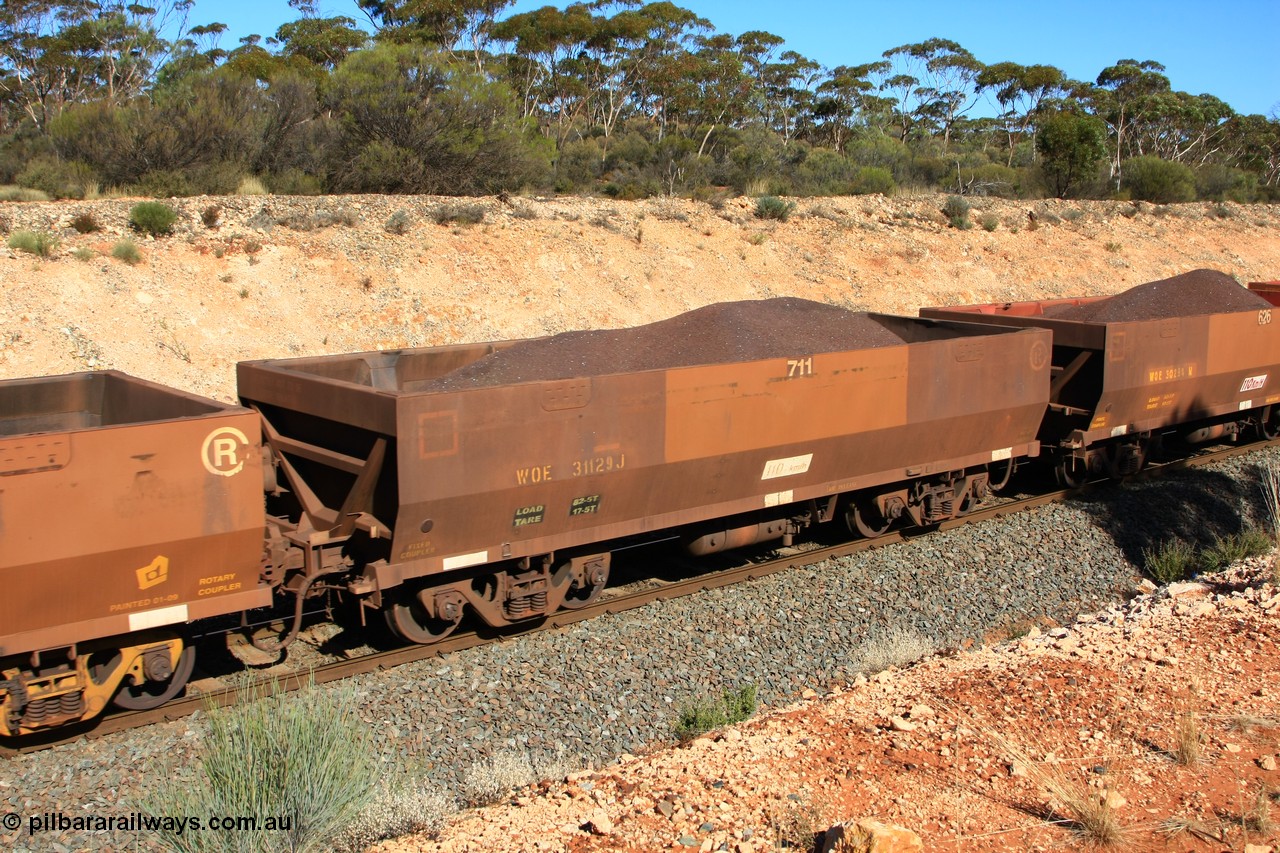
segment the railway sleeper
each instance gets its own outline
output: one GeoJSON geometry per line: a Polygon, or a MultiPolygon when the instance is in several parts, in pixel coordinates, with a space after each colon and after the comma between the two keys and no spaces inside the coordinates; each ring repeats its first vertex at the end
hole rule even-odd
{"type": "Polygon", "coordinates": [[[157,634],[110,638],[32,654],[28,659],[12,658],[0,662],[0,735],[8,737],[27,735],[95,717],[111,704],[139,710],[158,706],[178,693],[185,685],[194,662],[192,649],[178,636],[157,634]]]}

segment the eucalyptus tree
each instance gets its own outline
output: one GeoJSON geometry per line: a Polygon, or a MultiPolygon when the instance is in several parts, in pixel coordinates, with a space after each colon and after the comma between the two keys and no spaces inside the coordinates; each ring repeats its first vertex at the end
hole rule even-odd
{"type": "Polygon", "coordinates": [[[986,66],[975,80],[979,90],[992,92],[1001,110],[998,119],[1007,143],[1007,165],[1012,166],[1017,145],[1023,138],[1030,138],[1033,152],[1036,136],[1036,116],[1045,102],[1066,93],[1070,84],[1065,74],[1061,69],[1048,65],[1035,65],[1027,66],[1011,62],[1001,62],[986,66]]]}
{"type": "Polygon", "coordinates": [[[786,146],[792,139],[812,128],[816,88],[823,77],[823,70],[820,64],[794,51],[783,51],[777,61],[768,63],[763,70],[764,97],[770,108],[768,115],[769,124],[782,138],[786,146]]]}
{"type": "Polygon", "coordinates": [[[856,66],[838,66],[828,72],[817,88],[812,113],[817,138],[838,152],[843,152],[848,139],[858,126],[879,125],[879,118],[896,114],[897,101],[875,94],[883,88],[875,82],[877,77],[882,77],[890,70],[890,62],[880,61],[856,66]]]}
{"type": "Polygon", "coordinates": [[[508,74],[519,86],[524,115],[538,118],[540,127],[554,138],[558,149],[576,126],[580,132],[582,119],[588,114],[592,91],[588,78],[599,70],[585,49],[596,37],[601,22],[586,3],[574,3],[562,10],[549,6],[512,16],[497,24],[491,33],[494,40],[511,44],[514,61],[508,64],[508,74]]]}
{"type": "Polygon", "coordinates": [[[1231,107],[1216,96],[1205,94],[1195,96],[1179,91],[1153,93],[1146,100],[1141,118],[1133,127],[1134,146],[1140,154],[1151,154],[1166,160],[1185,163],[1192,166],[1203,165],[1211,160],[1224,148],[1231,128],[1228,122],[1235,114],[1231,107]]]}
{"type": "Polygon", "coordinates": [[[287,57],[298,57],[325,71],[331,71],[351,53],[365,45],[369,37],[367,33],[359,28],[355,19],[345,15],[320,17],[316,0],[289,0],[289,5],[301,14],[300,18],[281,25],[268,43],[279,46],[280,53],[287,57]]]}
{"type": "Polygon", "coordinates": [[[1131,143],[1131,127],[1142,120],[1144,113],[1150,106],[1152,95],[1170,91],[1170,82],[1162,72],[1166,69],[1158,61],[1123,59],[1104,69],[1097,77],[1094,108],[1096,113],[1105,120],[1111,131],[1114,149],[1109,171],[1115,187],[1119,190],[1122,180],[1122,161],[1130,154],[1142,154],[1131,143]]]}
{"type": "Polygon", "coordinates": [[[478,70],[482,70],[491,34],[500,14],[513,4],[515,0],[357,0],[357,4],[377,30],[379,40],[400,43],[427,43],[443,50],[453,50],[461,44],[466,45],[478,70]]]}
{"type": "Polygon", "coordinates": [[[172,0],[152,6],[109,0],[69,0],[63,3],[46,0],[6,0],[0,7],[0,99],[11,121],[23,116],[43,132],[49,121],[70,104],[99,99],[112,104],[121,104],[145,91],[172,54],[175,44],[160,34],[167,29],[182,39],[193,0],[172,0]]]}
{"type": "Polygon", "coordinates": [[[648,118],[656,127],[659,140],[666,134],[671,102],[685,84],[684,75],[689,69],[689,47],[698,34],[710,32],[714,29],[710,22],[691,11],[666,0],[659,0],[617,14],[632,28],[633,44],[626,59],[631,87],[631,99],[637,111],[648,118]]]}
{"type": "Polygon", "coordinates": [[[984,67],[970,52],[952,40],[932,38],[919,43],[902,45],[884,52],[883,57],[892,64],[893,73],[884,81],[884,87],[896,94],[901,137],[904,142],[911,131],[922,123],[935,125],[942,133],[944,150],[949,146],[952,133],[959,119],[975,105],[978,99],[977,80],[984,67]]]}

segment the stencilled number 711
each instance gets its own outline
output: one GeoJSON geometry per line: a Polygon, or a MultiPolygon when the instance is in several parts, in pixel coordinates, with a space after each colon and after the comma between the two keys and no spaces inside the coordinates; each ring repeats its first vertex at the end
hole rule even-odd
{"type": "Polygon", "coordinates": [[[811,356],[797,359],[787,359],[787,378],[794,378],[812,375],[813,371],[813,360],[811,356]]]}

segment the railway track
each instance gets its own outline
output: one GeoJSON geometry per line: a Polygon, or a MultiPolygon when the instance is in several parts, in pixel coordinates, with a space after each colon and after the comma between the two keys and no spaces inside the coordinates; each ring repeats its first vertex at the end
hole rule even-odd
{"type": "MultiPolygon", "coordinates": [[[[435,644],[406,646],[325,664],[306,671],[267,676],[251,683],[250,688],[274,684],[284,691],[295,690],[311,682],[321,684],[469,649],[491,642],[501,642],[537,631],[559,628],[607,614],[617,614],[643,606],[759,578],[923,536],[935,530],[948,530],[966,524],[990,520],[1032,509],[1110,486],[1106,481],[1098,481],[1077,489],[1058,489],[996,503],[939,525],[888,533],[880,537],[824,544],[751,563],[707,572],[673,581],[656,581],[643,588],[607,590],[599,600],[574,610],[563,610],[533,625],[499,631],[485,628],[459,632],[435,644]]],[[[156,723],[179,719],[209,706],[224,706],[236,700],[235,689],[187,696],[151,710],[118,712],[99,718],[91,725],[70,726],[44,738],[31,738],[19,745],[0,744],[0,756],[32,753],[87,737],[95,738],[156,723]]],[[[1157,478],[1174,471],[1198,467],[1280,445],[1280,439],[1203,450],[1189,456],[1165,462],[1154,462],[1130,479],[1137,481],[1157,478]]]]}

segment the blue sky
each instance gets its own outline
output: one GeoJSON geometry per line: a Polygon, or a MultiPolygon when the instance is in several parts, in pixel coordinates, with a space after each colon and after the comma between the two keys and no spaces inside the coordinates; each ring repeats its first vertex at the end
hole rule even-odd
{"type": "MultiPolygon", "coordinates": [[[[1094,80],[1102,69],[1122,58],[1162,62],[1175,90],[1218,95],[1240,113],[1280,112],[1280,0],[1162,0],[1056,0],[1052,4],[1027,0],[898,0],[892,3],[857,0],[676,0],[678,4],[709,20],[719,32],[769,31],[786,39],[786,46],[829,67],[867,63],[889,48],[937,36],[957,41],[985,63],[1004,61],[1057,65],[1075,79],[1094,80]]],[[[284,0],[197,0],[190,19],[193,24],[217,20],[230,25],[222,46],[235,47],[239,37],[253,32],[269,37],[280,24],[297,16],[284,0]]],[[[368,23],[353,0],[319,0],[322,14],[344,14],[368,23]]],[[[519,0],[512,10],[525,11],[547,5],[547,0],[519,0]]]]}

